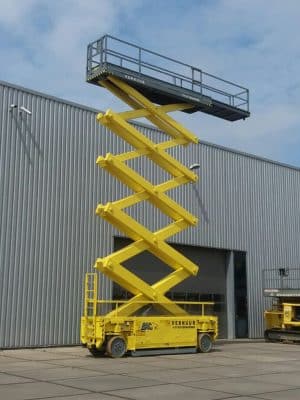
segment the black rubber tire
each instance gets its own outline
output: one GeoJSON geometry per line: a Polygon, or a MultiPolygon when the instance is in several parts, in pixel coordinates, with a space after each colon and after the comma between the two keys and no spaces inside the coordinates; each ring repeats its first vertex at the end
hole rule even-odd
{"type": "Polygon", "coordinates": [[[211,351],[212,350],[213,342],[211,336],[207,333],[199,333],[198,336],[198,351],[203,353],[207,353],[211,351]]]}
{"type": "Polygon", "coordinates": [[[120,358],[124,356],[127,350],[127,346],[125,341],[123,337],[119,336],[113,336],[108,340],[106,348],[107,355],[111,357],[112,358],[120,358]]]}
{"type": "Polygon", "coordinates": [[[105,352],[106,351],[100,348],[101,349],[99,349],[95,347],[91,347],[93,348],[88,348],[88,349],[93,356],[95,357],[99,357],[104,356],[105,352]]]}

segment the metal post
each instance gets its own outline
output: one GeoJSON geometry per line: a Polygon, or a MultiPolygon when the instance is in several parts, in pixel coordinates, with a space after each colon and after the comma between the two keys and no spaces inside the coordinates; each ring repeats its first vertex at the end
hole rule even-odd
{"type": "Polygon", "coordinates": [[[92,281],[93,289],[93,316],[96,317],[97,313],[97,308],[98,290],[98,275],[99,274],[95,273],[92,275],[93,283],[92,281]]]}
{"type": "Polygon", "coordinates": [[[202,85],[203,83],[202,70],[200,70],[200,92],[202,96],[203,92],[203,86],[202,85]]]}
{"type": "Polygon", "coordinates": [[[194,69],[195,68],[191,67],[192,73],[192,90],[194,90],[194,69]]]}
{"type": "Polygon", "coordinates": [[[235,310],[234,287],[234,252],[230,250],[227,257],[226,280],[226,297],[227,319],[227,339],[235,339],[235,310]]]}
{"type": "Polygon", "coordinates": [[[103,61],[103,39],[101,39],[100,46],[100,61],[102,67],[103,61]]]}
{"type": "Polygon", "coordinates": [[[247,110],[249,113],[249,90],[247,90],[247,110]]]}
{"type": "Polygon", "coordinates": [[[142,49],[140,47],[139,49],[139,74],[141,74],[141,53],[142,49]]]}
{"type": "Polygon", "coordinates": [[[105,36],[104,45],[104,61],[106,64],[107,60],[107,36],[105,36]]]}

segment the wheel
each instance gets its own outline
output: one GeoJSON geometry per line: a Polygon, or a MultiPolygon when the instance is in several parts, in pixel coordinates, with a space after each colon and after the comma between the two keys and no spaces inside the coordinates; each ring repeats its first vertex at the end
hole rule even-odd
{"type": "Polygon", "coordinates": [[[123,357],[126,352],[127,348],[125,340],[120,336],[114,336],[110,338],[107,343],[106,350],[108,355],[113,358],[119,358],[123,357]]]}
{"type": "Polygon", "coordinates": [[[93,356],[95,357],[99,357],[104,355],[105,354],[105,350],[104,350],[101,348],[99,349],[95,347],[91,347],[93,348],[88,348],[88,349],[93,356]]]}
{"type": "Polygon", "coordinates": [[[211,351],[212,347],[212,339],[210,335],[206,333],[199,333],[198,336],[198,350],[203,353],[207,353],[211,351]]]}

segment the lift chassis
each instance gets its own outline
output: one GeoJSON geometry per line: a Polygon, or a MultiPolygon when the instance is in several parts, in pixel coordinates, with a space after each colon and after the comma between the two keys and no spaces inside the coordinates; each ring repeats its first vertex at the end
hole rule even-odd
{"type": "MultiPolygon", "coordinates": [[[[193,315],[180,315],[176,316],[164,315],[155,316],[151,315],[137,316],[118,316],[118,311],[127,301],[97,300],[97,273],[88,273],[85,279],[85,311],[81,323],[81,342],[86,345],[94,356],[106,354],[112,357],[121,357],[127,352],[134,356],[149,354],[167,354],[176,353],[209,352],[217,335],[217,317],[205,315],[205,309],[211,306],[212,302],[178,302],[182,307],[186,306],[198,308],[200,312],[193,315]],[[114,309],[114,317],[108,314],[100,315],[101,308],[105,309],[109,308],[114,309]]],[[[154,302],[145,302],[139,306],[160,306],[154,302]]]]}

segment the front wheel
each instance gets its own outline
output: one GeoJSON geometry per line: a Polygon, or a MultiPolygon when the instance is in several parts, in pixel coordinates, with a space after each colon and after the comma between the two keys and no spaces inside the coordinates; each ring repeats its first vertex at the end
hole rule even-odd
{"type": "Polygon", "coordinates": [[[119,358],[123,357],[127,350],[127,348],[125,340],[120,336],[113,336],[108,340],[106,348],[106,351],[109,356],[113,358],[119,358]]]}
{"type": "Polygon", "coordinates": [[[207,353],[211,351],[213,343],[210,335],[206,333],[199,333],[198,336],[198,350],[203,353],[207,353]]]}

